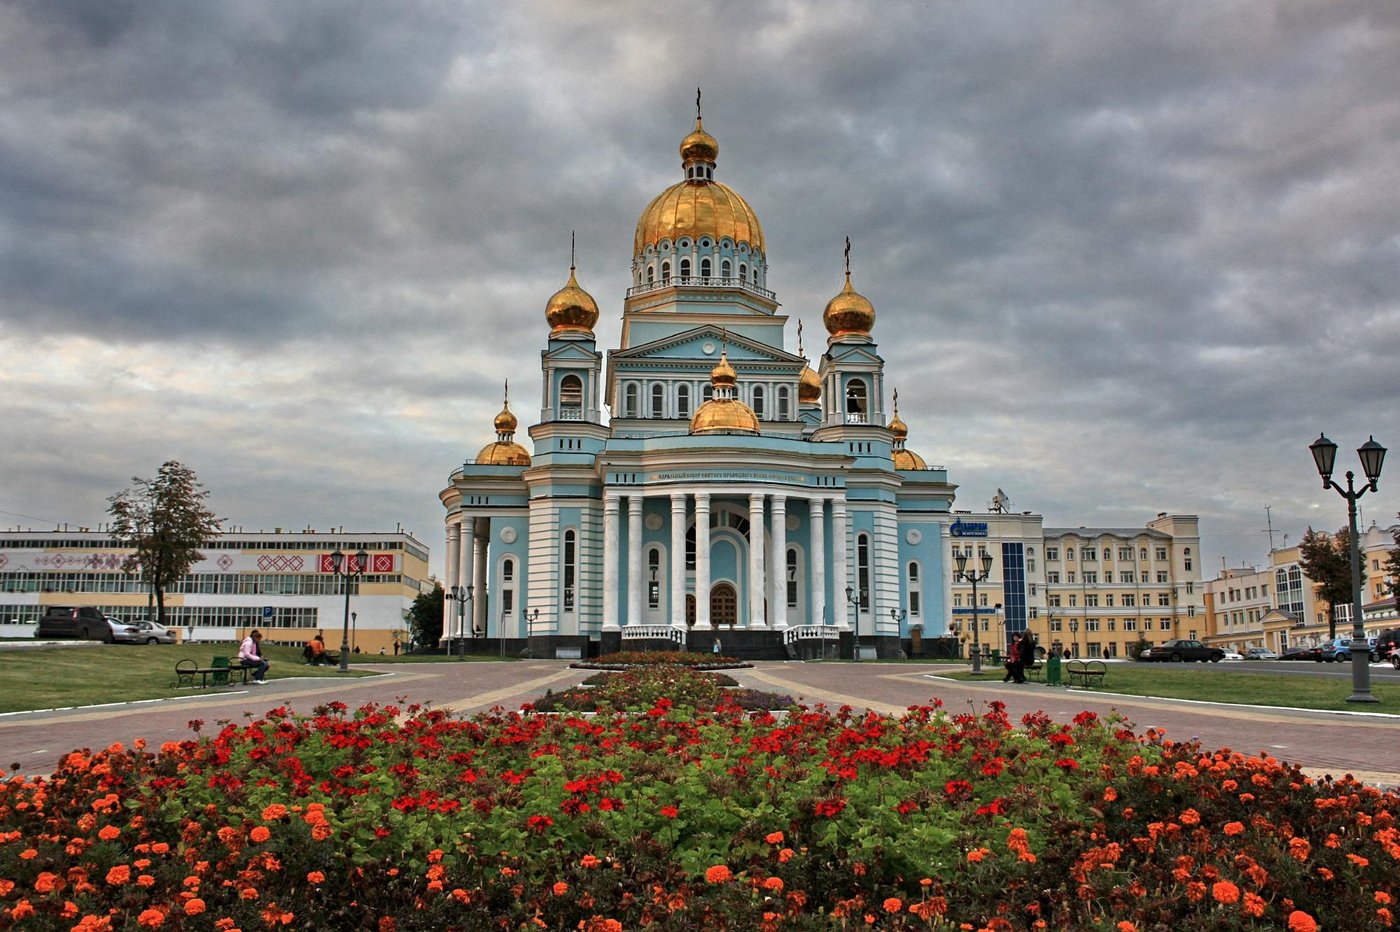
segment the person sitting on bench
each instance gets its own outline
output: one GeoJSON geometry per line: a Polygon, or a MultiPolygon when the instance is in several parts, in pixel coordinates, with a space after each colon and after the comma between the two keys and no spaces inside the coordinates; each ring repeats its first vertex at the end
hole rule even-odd
{"type": "Polygon", "coordinates": [[[307,642],[303,650],[303,655],[309,665],[329,664],[331,660],[327,654],[322,633],[318,632],[314,637],[307,642]]]}
{"type": "Polygon", "coordinates": [[[254,629],[243,641],[239,651],[238,658],[242,666],[253,669],[253,682],[257,684],[264,684],[269,662],[261,656],[259,646],[263,636],[259,630],[254,629]]]}

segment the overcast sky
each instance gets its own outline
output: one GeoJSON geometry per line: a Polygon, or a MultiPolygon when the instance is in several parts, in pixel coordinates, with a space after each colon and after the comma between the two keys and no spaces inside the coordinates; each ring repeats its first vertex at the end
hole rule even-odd
{"type": "MultiPolygon", "coordinates": [[[[0,14],[0,527],[97,526],[110,495],[175,458],[195,468],[220,516],[244,528],[412,530],[443,564],[441,491],[452,469],[490,440],[505,378],[523,428],[538,419],[545,302],[568,277],[570,230],[578,231],[578,280],[600,302],[599,349],[617,347],[635,221],[653,196],[681,177],[677,145],[693,124],[695,87],[703,86],[705,126],[721,143],[717,177],[743,194],[765,226],[773,287],[786,313],[805,322],[808,356],[824,350],[821,310],[842,284],[842,239],[851,236],[853,283],[877,308],[876,337],[914,449],[959,485],[957,508],[984,510],[998,487],[1050,526],[1140,526],[1160,511],[1200,514],[1206,570],[1266,560],[1266,505],[1279,543],[1346,524],[1344,501],[1321,488],[1306,446],[1323,431],[1341,446],[1339,472],[1369,436],[1400,449],[1400,5],[1389,0],[1292,2],[1254,0],[849,2],[322,0],[8,0],[0,14]]],[[[1363,516],[1389,525],[1400,508],[1400,452],[1395,452],[1363,516]]]]}

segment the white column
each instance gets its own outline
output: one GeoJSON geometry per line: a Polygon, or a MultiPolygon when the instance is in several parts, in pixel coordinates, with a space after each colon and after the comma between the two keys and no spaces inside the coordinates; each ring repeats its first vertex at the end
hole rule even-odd
{"type": "Polygon", "coordinates": [[[489,595],[487,582],[490,578],[487,566],[490,522],[488,518],[484,534],[476,536],[474,540],[474,572],[473,577],[476,587],[472,605],[472,631],[479,636],[488,635],[487,615],[489,595]]]}
{"type": "MultiPolygon", "coordinates": [[[[473,562],[475,518],[463,514],[459,528],[458,561],[458,583],[464,590],[473,585],[473,562]]],[[[459,638],[467,636],[466,627],[467,623],[465,608],[460,608],[455,629],[459,638]]]]}
{"type": "Polygon", "coordinates": [[[770,603],[773,607],[774,628],[782,630],[788,626],[787,613],[787,563],[786,522],[786,497],[781,494],[774,494],[772,505],[772,577],[774,581],[771,587],[772,594],[770,603]]]}
{"type": "Polygon", "coordinates": [[[672,626],[685,629],[685,558],[687,495],[683,492],[673,492],[671,496],[671,571],[670,578],[671,622],[672,626]]]}
{"type": "Polygon", "coordinates": [[[761,493],[754,493],[750,495],[749,508],[750,538],[749,544],[750,554],[749,592],[750,598],[749,627],[756,628],[764,623],[764,601],[766,585],[764,576],[765,536],[764,532],[765,496],[761,493]]]}
{"type": "Polygon", "coordinates": [[[809,558],[810,598],[811,613],[810,624],[822,624],[827,621],[826,614],[825,570],[826,556],[825,531],[825,498],[815,497],[809,500],[810,551],[809,558]]]}
{"type": "Polygon", "coordinates": [[[620,499],[618,495],[606,492],[604,501],[603,552],[603,630],[618,630],[618,600],[619,518],[620,499]]]}
{"type": "Polygon", "coordinates": [[[628,562],[627,625],[634,625],[642,623],[642,522],[643,496],[637,492],[628,496],[628,562]]]}
{"type": "MultiPolygon", "coordinates": [[[[450,593],[453,586],[458,585],[458,560],[460,527],[455,523],[446,525],[446,556],[444,574],[446,581],[445,590],[450,593]]],[[[444,598],[443,607],[442,643],[446,643],[450,638],[454,629],[456,605],[454,600],[444,598]]]]}
{"type": "Polygon", "coordinates": [[[710,625],[710,594],[711,576],[710,553],[710,502],[709,493],[697,492],[695,508],[696,514],[696,628],[708,629],[710,625]]]}
{"type": "Polygon", "coordinates": [[[848,534],[846,504],[843,499],[837,498],[832,501],[832,579],[833,599],[840,607],[836,614],[842,626],[849,628],[851,624],[850,613],[853,609],[846,595],[847,584],[848,534]]]}

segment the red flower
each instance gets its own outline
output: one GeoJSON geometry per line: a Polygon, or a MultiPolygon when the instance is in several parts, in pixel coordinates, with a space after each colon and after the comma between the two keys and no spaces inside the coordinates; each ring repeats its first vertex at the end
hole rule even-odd
{"type": "Polygon", "coordinates": [[[660,810],[660,814],[667,818],[673,819],[678,817],[679,811],[677,807],[673,805],[662,806],[660,810]]]}

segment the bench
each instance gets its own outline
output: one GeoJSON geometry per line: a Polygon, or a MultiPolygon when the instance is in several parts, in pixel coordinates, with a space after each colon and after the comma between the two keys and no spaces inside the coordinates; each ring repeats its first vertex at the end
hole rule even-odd
{"type": "Polygon", "coordinates": [[[1086,687],[1099,686],[1103,684],[1106,673],[1106,665],[1100,660],[1068,660],[1065,665],[1070,686],[1078,685],[1086,687]]]}
{"type": "Polygon", "coordinates": [[[200,667],[196,661],[187,658],[179,661],[175,664],[176,680],[176,687],[187,685],[193,687],[195,675],[200,678],[199,688],[208,688],[212,676],[214,686],[231,685],[231,678],[235,676],[239,678],[242,684],[246,685],[248,681],[248,674],[252,668],[230,663],[228,657],[215,657],[208,667],[200,667]]]}
{"type": "Polygon", "coordinates": [[[1043,664],[1038,662],[1033,664],[1029,664],[1023,667],[1024,676],[1036,682],[1043,682],[1044,668],[1043,664]]]}

